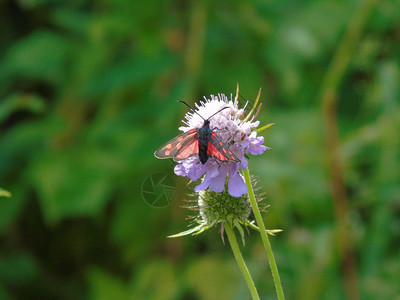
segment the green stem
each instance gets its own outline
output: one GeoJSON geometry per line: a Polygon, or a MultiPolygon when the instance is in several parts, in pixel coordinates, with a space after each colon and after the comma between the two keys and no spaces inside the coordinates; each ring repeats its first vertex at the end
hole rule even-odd
{"type": "Polygon", "coordinates": [[[260,230],[259,230],[267,255],[274,282],[275,287],[278,299],[281,300],[285,300],[283,290],[280,279],[278,270],[272,249],[263,220],[257,203],[252,185],[250,175],[248,167],[246,170],[243,170],[245,181],[248,188],[248,193],[252,207],[253,212],[257,223],[260,230]]]}
{"type": "Polygon", "coordinates": [[[227,234],[228,238],[230,244],[236,260],[248,286],[250,293],[252,296],[253,300],[260,300],[258,293],[251,276],[243,258],[234,232],[231,225],[230,226],[229,222],[225,222],[224,227],[227,234]]]}
{"type": "Polygon", "coordinates": [[[358,268],[357,267],[357,258],[354,249],[353,240],[349,215],[351,211],[345,181],[346,175],[344,171],[343,162],[340,151],[340,142],[337,107],[339,99],[338,95],[338,91],[349,67],[365,28],[379,0],[367,0],[360,2],[360,6],[356,11],[351,19],[335,53],[322,84],[321,101],[325,131],[325,142],[329,176],[334,213],[337,244],[340,263],[342,269],[344,286],[347,299],[357,300],[361,298],[360,294],[358,268]]]}

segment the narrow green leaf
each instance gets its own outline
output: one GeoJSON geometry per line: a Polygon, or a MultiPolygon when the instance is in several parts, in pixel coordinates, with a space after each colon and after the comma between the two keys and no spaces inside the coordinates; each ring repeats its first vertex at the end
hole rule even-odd
{"type": "Polygon", "coordinates": [[[200,224],[199,226],[195,227],[177,234],[171,235],[166,237],[169,238],[175,238],[184,236],[189,235],[191,234],[196,235],[201,233],[207,229],[209,229],[203,225],[205,224],[200,224]]]}
{"type": "Polygon", "coordinates": [[[257,133],[260,133],[269,128],[275,125],[275,123],[270,123],[256,130],[257,133]]]}
{"type": "Polygon", "coordinates": [[[249,113],[243,121],[244,122],[246,122],[250,119],[254,112],[258,104],[261,94],[261,88],[260,88],[258,93],[254,104],[253,107],[249,113]]]}

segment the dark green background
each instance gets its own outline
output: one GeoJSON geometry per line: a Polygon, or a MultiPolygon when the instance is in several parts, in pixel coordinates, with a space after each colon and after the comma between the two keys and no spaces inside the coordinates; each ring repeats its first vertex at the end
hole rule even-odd
{"type": "MultiPolygon", "coordinates": [[[[366,1],[294,1],[147,1],[107,0],[101,1],[1,0],[0,8],[0,187],[12,192],[12,198],[0,198],[0,299],[249,299],[249,294],[228,245],[223,244],[217,227],[199,236],[169,240],[166,236],[187,229],[189,211],[181,208],[190,190],[185,179],[174,176],[178,188],[174,203],[165,208],[152,208],[142,199],[140,189],[146,178],[157,171],[172,174],[174,163],[155,159],[153,152],[177,133],[186,107],[175,102],[184,99],[191,104],[210,94],[234,93],[238,81],[243,99],[253,100],[261,86],[263,107],[258,118],[263,125],[274,121],[277,125],[265,132],[266,144],[274,149],[250,160],[251,172],[258,176],[269,207],[264,217],[267,228],[280,228],[284,231],[271,239],[287,299],[346,299],[346,278],[340,265],[335,234],[339,219],[335,217],[330,187],[321,96],[324,79],[346,30],[366,1]]],[[[353,243],[359,289],[360,299],[399,299],[400,291],[400,133],[400,6],[398,1],[382,0],[372,4],[372,13],[366,19],[338,88],[339,151],[349,206],[346,214],[348,237],[353,243]]],[[[265,299],[275,299],[274,288],[259,235],[252,230],[243,252],[260,294],[265,299]]]]}

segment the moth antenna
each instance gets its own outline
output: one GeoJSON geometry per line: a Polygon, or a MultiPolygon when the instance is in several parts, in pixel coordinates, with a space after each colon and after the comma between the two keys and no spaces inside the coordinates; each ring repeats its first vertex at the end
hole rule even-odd
{"type": "Polygon", "coordinates": [[[220,112],[225,109],[229,108],[230,107],[225,107],[221,109],[215,113],[206,120],[208,120],[212,117],[220,112]]]}
{"type": "Polygon", "coordinates": [[[180,102],[186,105],[187,106],[195,113],[199,116],[205,121],[207,121],[198,113],[187,103],[184,101],[180,100],[177,102],[180,102]]]}
{"type": "MultiPolygon", "coordinates": [[[[205,121],[207,121],[198,113],[187,103],[184,101],[180,100],[177,102],[180,102],[184,104],[189,107],[192,111],[198,115],[205,121]]],[[[225,107],[221,109],[215,113],[206,120],[208,120],[212,117],[220,112],[225,109],[229,108],[230,107],[225,107]]]]}

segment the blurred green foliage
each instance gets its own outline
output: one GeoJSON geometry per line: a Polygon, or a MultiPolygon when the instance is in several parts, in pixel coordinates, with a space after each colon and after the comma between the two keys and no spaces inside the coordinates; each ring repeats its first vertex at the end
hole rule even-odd
{"type": "MultiPolygon", "coordinates": [[[[141,187],[145,179],[154,172],[173,173],[173,163],[154,159],[154,150],[177,133],[185,108],[175,102],[182,99],[192,103],[209,94],[232,93],[239,81],[242,97],[252,100],[261,86],[263,107],[259,118],[263,124],[274,122],[278,125],[265,132],[266,142],[274,150],[250,160],[251,173],[258,175],[270,207],[264,216],[267,227],[284,229],[272,241],[287,299],[345,299],[342,277],[335,245],[333,207],[329,184],[320,98],[322,80],[345,29],[361,1],[318,0],[314,1],[140,1],[106,0],[98,1],[2,0],[0,6],[0,186],[12,193],[12,198],[0,197],[0,299],[248,299],[249,295],[229,248],[222,244],[218,230],[214,229],[198,237],[169,240],[164,237],[185,230],[188,212],[180,207],[189,191],[183,178],[174,177],[178,187],[175,203],[163,209],[152,208],[141,197],[141,187]]],[[[400,291],[400,69],[400,1],[383,0],[378,2],[365,27],[339,91],[338,121],[346,189],[349,195],[351,234],[355,248],[362,299],[399,299],[400,291]]],[[[274,289],[259,236],[252,232],[244,249],[244,254],[261,295],[266,299],[274,298],[274,289]]]]}

